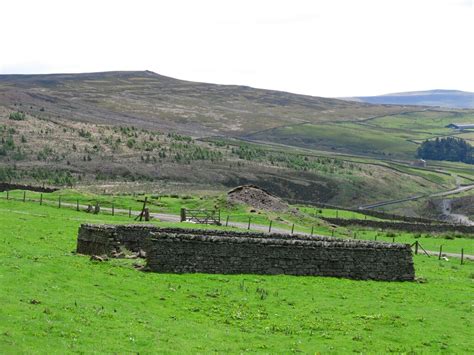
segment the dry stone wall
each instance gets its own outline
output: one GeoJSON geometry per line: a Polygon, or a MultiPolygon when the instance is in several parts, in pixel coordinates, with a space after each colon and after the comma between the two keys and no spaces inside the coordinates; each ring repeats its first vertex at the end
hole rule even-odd
{"type": "Polygon", "coordinates": [[[93,255],[110,254],[122,247],[135,251],[142,249],[146,252],[147,268],[151,271],[169,273],[276,274],[324,276],[342,277],[354,279],[392,280],[402,281],[413,280],[415,276],[411,248],[407,245],[403,244],[340,239],[320,236],[304,236],[209,230],[191,230],[176,228],[159,228],[155,226],[137,225],[82,225],[79,231],[77,253],[93,255]]]}
{"type": "Polygon", "coordinates": [[[356,219],[328,218],[324,216],[322,219],[330,223],[340,226],[357,226],[382,229],[385,230],[391,230],[389,229],[417,233],[453,233],[474,234],[474,226],[445,224],[436,224],[414,223],[400,222],[380,221],[356,219]]]}

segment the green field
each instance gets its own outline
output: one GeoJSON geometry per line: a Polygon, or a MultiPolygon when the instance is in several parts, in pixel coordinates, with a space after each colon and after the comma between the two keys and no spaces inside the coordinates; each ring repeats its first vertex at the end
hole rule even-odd
{"type": "Polygon", "coordinates": [[[179,275],[144,273],[133,269],[133,261],[120,260],[98,263],[73,253],[78,228],[81,223],[122,223],[130,221],[127,217],[89,214],[30,203],[0,200],[0,300],[0,348],[2,353],[83,353],[218,352],[377,352],[435,352],[468,353],[474,345],[470,330],[473,322],[472,304],[474,265],[469,262],[461,266],[458,259],[444,262],[422,256],[415,257],[417,276],[423,282],[379,282],[310,277],[239,275],[179,275]]]}
{"type": "Polygon", "coordinates": [[[414,159],[418,144],[424,140],[442,136],[455,136],[469,140],[473,140],[473,131],[459,132],[445,127],[451,123],[470,123],[474,121],[474,116],[472,112],[455,112],[430,110],[425,112],[416,112],[397,115],[391,115],[358,121],[318,123],[319,124],[309,123],[294,125],[289,125],[256,133],[249,136],[255,139],[286,144],[292,146],[370,156],[381,158],[414,159]]]}
{"type": "MultiPolygon", "coordinates": [[[[59,207],[59,198],[61,198],[61,208],[75,211],[78,200],[82,212],[87,204],[94,205],[97,201],[102,208],[100,216],[106,218],[112,214],[111,207],[115,207],[115,217],[121,216],[125,222],[132,223],[134,215],[128,219],[129,207],[134,214],[141,210],[145,196],[151,213],[161,213],[179,216],[181,208],[196,209],[210,209],[219,208],[221,212],[221,221],[224,226],[228,219],[229,225],[236,224],[243,229],[247,229],[249,220],[251,229],[258,228],[267,232],[271,221],[272,230],[303,232],[337,237],[387,241],[392,241],[394,237],[397,242],[412,244],[417,240],[426,250],[437,251],[442,247],[444,252],[460,254],[462,248],[466,254],[474,254],[474,240],[471,236],[454,233],[412,233],[397,231],[383,231],[355,226],[334,228],[319,217],[337,217],[345,219],[359,219],[382,220],[359,212],[323,208],[318,208],[301,205],[293,206],[300,212],[296,213],[278,213],[261,210],[253,212],[251,207],[242,204],[228,205],[224,195],[195,196],[185,195],[165,195],[161,196],[152,194],[122,195],[101,195],[81,192],[69,189],[65,189],[50,193],[41,193],[19,190],[9,191],[8,196],[10,200],[6,200],[7,192],[0,194],[0,202],[17,204],[18,208],[23,208],[23,197],[25,196],[28,209],[35,208],[40,212],[44,208],[53,207],[53,211],[59,207]],[[39,206],[41,194],[43,205],[39,206]]],[[[87,218],[87,214],[80,212],[75,217],[87,218]]],[[[91,219],[100,217],[92,215],[91,219]]]]}

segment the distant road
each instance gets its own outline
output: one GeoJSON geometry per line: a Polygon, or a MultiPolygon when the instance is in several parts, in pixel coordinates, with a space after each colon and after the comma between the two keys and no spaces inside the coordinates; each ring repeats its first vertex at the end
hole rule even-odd
{"type": "Polygon", "coordinates": [[[461,186],[451,190],[430,194],[421,195],[417,195],[409,197],[403,199],[391,200],[383,201],[371,204],[364,205],[360,205],[358,208],[361,210],[370,209],[383,206],[401,203],[404,202],[416,200],[423,198],[442,197],[450,195],[459,193],[470,190],[474,188],[474,184],[469,184],[471,185],[461,186]]]}

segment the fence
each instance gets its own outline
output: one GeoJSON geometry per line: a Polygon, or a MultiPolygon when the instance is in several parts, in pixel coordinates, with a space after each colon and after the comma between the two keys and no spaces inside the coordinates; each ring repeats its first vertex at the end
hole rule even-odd
{"type": "Polygon", "coordinates": [[[213,210],[197,209],[195,210],[191,209],[181,208],[180,221],[183,222],[190,222],[202,224],[221,225],[221,221],[220,210],[213,210]]]}
{"type": "Polygon", "coordinates": [[[121,208],[117,209],[114,202],[109,202],[105,208],[100,202],[94,200],[85,202],[78,199],[71,201],[66,200],[61,196],[54,200],[44,198],[42,193],[35,198],[28,197],[27,192],[23,191],[21,196],[12,196],[7,189],[5,194],[0,196],[0,198],[8,200],[26,202],[36,202],[40,205],[51,206],[61,208],[69,208],[78,211],[82,211],[94,214],[102,214],[109,213],[113,216],[117,214],[126,215],[131,217],[137,213],[132,210],[132,207],[127,208],[121,208]]]}
{"type": "MultiPolygon", "coordinates": [[[[143,201],[143,206],[141,212],[133,210],[132,207],[124,208],[116,208],[114,202],[109,202],[108,207],[102,207],[98,201],[88,201],[87,205],[81,204],[79,199],[72,201],[66,201],[63,197],[58,196],[57,200],[52,200],[44,199],[42,193],[36,198],[27,198],[27,191],[23,191],[22,195],[16,197],[10,196],[8,189],[5,194],[0,195],[0,198],[17,201],[27,202],[36,202],[40,205],[54,206],[60,208],[69,208],[95,214],[102,214],[109,213],[113,216],[117,214],[124,215],[128,215],[129,218],[137,216],[138,219],[141,214],[150,213],[146,207],[147,200],[143,201]]],[[[181,211],[181,221],[188,221],[196,223],[201,223],[218,225],[222,225],[221,220],[221,210],[195,210],[182,208],[181,211]]],[[[251,215],[245,223],[240,217],[237,222],[230,222],[230,216],[227,215],[224,226],[233,226],[249,230],[257,230],[263,232],[267,232],[288,233],[289,225],[285,225],[285,229],[273,227],[274,221],[269,220],[267,225],[263,224],[253,223],[251,215]]],[[[443,254],[441,244],[439,252],[429,251],[425,250],[417,240],[411,245],[416,255],[421,251],[428,256],[438,255],[439,260],[443,254]]],[[[460,258],[463,265],[465,259],[472,259],[471,255],[465,255],[463,247],[460,254],[445,253],[460,258]]],[[[314,225],[310,233],[306,232],[298,232],[302,234],[314,236],[314,225]]],[[[385,237],[396,243],[396,236],[393,235],[385,237]]],[[[295,233],[295,224],[291,224],[291,234],[295,233]]],[[[352,234],[353,239],[358,239],[357,231],[352,234]]],[[[374,241],[383,237],[375,235],[374,241]]],[[[334,228],[331,228],[331,236],[334,236],[334,228]]],[[[308,231],[310,227],[306,227],[308,231]]]]}

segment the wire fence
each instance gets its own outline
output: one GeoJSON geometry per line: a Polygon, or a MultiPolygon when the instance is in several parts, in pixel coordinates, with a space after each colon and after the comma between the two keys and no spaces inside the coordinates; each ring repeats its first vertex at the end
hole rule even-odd
{"type": "MultiPolygon", "coordinates": [[[[30,198],[25,190],[20,197],[11,195],[8,190],[0,198],[8,200],[26,202],[32,202],[37,203],[41,206],[45,206],[61,208],[67,208],[94,214],[107,214],[113,216],[118,215],[138,218],[146,213],[148,215],[152,214],[147,207],[147,199],[145,198],[141,211],[134,210],[132,207],[124,208],[122,204],[118,209],[113,201],[106,204],[109,206],[103,206],[104,201],[100,202],[95,200],[87,201],[85,205],[83,200],[77,199],[73,201],[64,199],[60,194],[57,199],[53,200],[44,198],[42,193],[30,198]]],[[[231,215],[227,215],[224,223],[221,219],[221,210],[194,210],[182,208],[181,211],[180,222],[186,221],[196,223],[221,225],[226,227],[235,226],[249,230],[254,229],[270,233],[274,232],[281,233],[281,227],[275,228],[273,220],[268,220],[268,225],[264,225],[260,223],[252,223],[253,219],[250,215],[245,222],[240,218],[235,218],[231,222],[231,215]]],[[[418,240],[410,245],[414,251],[415,256],[421,253],[429,257],[437,255],[440,261],[447,254],[443,252],[443,245],[440,245],[439,252],[427,251],[418,240]]],[[[385,238],[394,243],[398,237],[394,234],[387,236],[382,236],[375,234],[373,241],[388,241],[381,238],[385,238]]],[[[286,226],[287,228],[286,232],[292,235],[295,233],[295,223],[286,226]]],[[[458,255],[461,260],[461,264],[464,264],[465,259],[464,247],[458,255]]],[[[310,232],[297,232],[299,233],[313,236],[315,229],[313,225],[310,232]]],[[[352,235],[352,239],[359,239],[356,231],[352,235]]],[[[335,236],[334,229],[331,229],[331,236],[335,236]]],[[[362,240],[367,240],[367,238],[359,238],[362,240]]],[[[453,253],[446,253],[452,256],[453,253]]],[[[309,226],[305,228],[309,231],[309,226]]]]}

